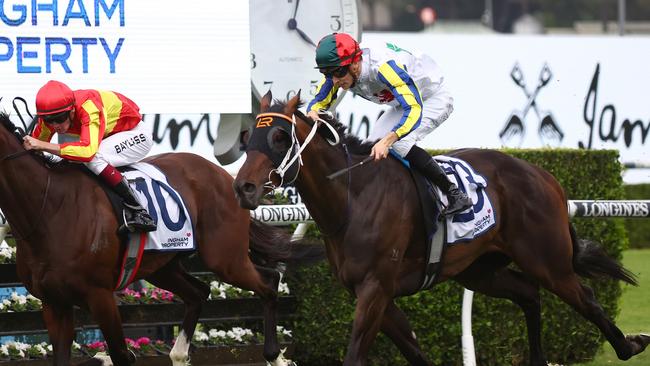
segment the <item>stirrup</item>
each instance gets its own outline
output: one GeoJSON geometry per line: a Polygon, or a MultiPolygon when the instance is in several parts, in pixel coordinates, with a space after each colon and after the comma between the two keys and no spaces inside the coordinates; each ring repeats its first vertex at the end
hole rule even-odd
{"type": "MultiPolygon", "coordinates": [[[[472,208],[473,203],[469,197],[465,194],[459,199],[454,200],[453,204],[458,206],[452,209],[449,209],[453,207],[450,203],[442,210],[441,215],[446,216],[452,215],[472,208]],[[461,201],[465,201],[464,203],[461,201]]],[[[448,198],[449,200],[449,195],[448,198]]]]}
{"type": "Polygon", "coordinates": [[[131,210],[127,218],[127,210],[129,210],[128,206],[125,203],[125,207],[123,210],[123,216],[124,224],[117,231],[122,234],[129,232],[134,232],[138,231],[143,232],[149,232],[154,231],[158,228],[155,222],[148,213],[147,211],[141,208],[138,210],[131,210]]]}

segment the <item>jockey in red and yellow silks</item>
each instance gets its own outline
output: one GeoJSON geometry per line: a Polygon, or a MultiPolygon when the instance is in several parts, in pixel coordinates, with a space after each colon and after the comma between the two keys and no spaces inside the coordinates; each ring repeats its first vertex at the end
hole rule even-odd
{"type": "Polygon", "coordinates": [[[333,33],[321,39],[316,50],[316,64],[324,77],[318,86],[316,94],[307,107],[307,115],[313,119],[318,118],[318,111],[329,108],[335,100],[339,88],[352,91],[356,95],[378,104],[387,104],[393,107],[385,112],[373,126],[368,140],[375,141],[371,154],[376,161],[387,157],[389,148],[407,161],[447,194],[449,202],[444,214],[452,214],[469,209],[472,205],[470,198],[458,187],[449,180],[444,172],[425,150],[415,144],[430,133],[448,118],[453,110],[453,98],[448,90],[440,69],[434,60],[428,55],[403,49],[391,43],[384,43],[376,47],[361,47],[350,35],[342,33],[333,33]]]}
{"type": "Polygon", "coordinates": [[[37,124],[32,134],[24,137],[23,145],[28,150],[42,150],[72,161],[83,162],[91,171],[97,175],[124,200],[124,224],[119,228],[120,232],[131,231],[152,231],[156,229],[156,223],[142,206],[126,180],[115,167],[136,163],[145,157],[153,146],[151,130],[142,124],[138,106],[128,98],[118,92],[98,90],[79,90],[73,91],[64,83],[57,81],[49,81],[39,89],[36,98],[37,124]],[[71,136],[77,140],[57,144],[50,142],[55,133],[61,136],[71,136]]]}
{"type": "MultiPolygon", "coordinates": [[[[141,120],[138,106],[132,101],[120,93],[110,91],[90,90],[78,90],[73,91],[76,113],[66,134],[80,136],[78,141],[60,144],[60,156],[66,159],[84,162],[92,161],[103,139],[116,133],[133,129],[141,120]]],[[[41,117],[31,136],[43,141],[50,141],[54,131],[41,117]]]]}

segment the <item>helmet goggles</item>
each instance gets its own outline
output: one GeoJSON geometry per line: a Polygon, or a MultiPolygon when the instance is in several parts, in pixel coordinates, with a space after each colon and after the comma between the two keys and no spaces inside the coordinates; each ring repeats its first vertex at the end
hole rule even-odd
{"type": "Polygon", "coordinates": [[[349,70],[349,65],[344,65],[346,66],[331,67],[321,68],[318,70],[328,78],[332,78],[334,77],[338,78],[342,78],[346,76],[348,74],[349,70]]]}

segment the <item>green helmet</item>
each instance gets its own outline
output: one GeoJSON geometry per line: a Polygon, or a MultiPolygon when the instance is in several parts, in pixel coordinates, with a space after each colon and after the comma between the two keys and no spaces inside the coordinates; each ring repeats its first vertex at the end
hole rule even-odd
{"type": "Polygon", "coordinates": [[[350,35],[343,33],[334,33],[324,37],[320,40],[316,49],[316,60],[317,68],[321,69],[326,68],[345,66],[357,61],[361,58],[361,50],[357,41],[353,39],[350,35]]]}

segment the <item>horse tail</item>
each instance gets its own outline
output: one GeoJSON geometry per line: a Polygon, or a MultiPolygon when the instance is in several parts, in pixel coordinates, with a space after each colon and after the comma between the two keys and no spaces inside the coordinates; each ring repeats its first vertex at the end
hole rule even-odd
{"type": "Polygon", "coordinates": [[[280,262],[290,264],[310,264],[325,259],[325,253],[324,246],[320,243],[312,243],[307,240],[292,241],[289,233],[282,229],[268,225],[253,219],[251,219],[249,232],[250,236],[250,256],[254,263],[263,266],[270,267],[274,267],[280,262]]]}
{"type": "Polygon", "coordinates": [[[569,227],[573,248],[573,263],[574,271],[579,275],[586,278],[593,278],[606,276],[637,286],[638,284],[634,274],[625,268],[616,260],[610,257],[600,245],[594,241],[578,238],[576,231],[573,225],[569,223],[569,227]]]}

